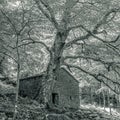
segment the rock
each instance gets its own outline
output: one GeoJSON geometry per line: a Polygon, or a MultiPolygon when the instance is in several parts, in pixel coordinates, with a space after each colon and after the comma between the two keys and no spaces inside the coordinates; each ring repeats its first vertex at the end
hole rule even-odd
{"type": "Polygon", "coordinates": [[[14,106],[9,104],[0,104],[0,112],[11,113],[15,112],[14,111],[14,106]]]}
{"type": "Polygon", "coordinates": [[[8,120],[12,120],[12,118],[8,118],[8,120]]]}
{"type": "Polygon", "coordinates": [[[0,113],[0,120],[6,120],[7,116],[6,117],[5,113],[0,113]]]}
{"type": "Polygon", "coordinates": [[[98,114],[90,114],[89,116],[93,118],[98,117],[98,114]]]}
{"type": "Polygon", "coordinates": [[[46,120],[73,120],[67,116],[63,114],[49,114],[46,116],[46,120]]]}
{"type": "Polygon", "coordinates": [[[11,94],[15,94],[16,89],[15,91],[15,89],[16,88],[10,85],[5,84],[1,82],[0,83],[0,94],[2,95],[11,94]]]}

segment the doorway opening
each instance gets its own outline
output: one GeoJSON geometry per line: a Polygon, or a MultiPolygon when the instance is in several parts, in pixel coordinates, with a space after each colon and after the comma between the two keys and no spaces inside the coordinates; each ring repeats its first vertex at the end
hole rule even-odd
{"type": "Polygon", "coordinates": [[[52,102],[54,105],[58,105],[59,103],[59,98],[58,93],[52,93],[52,102]]]}

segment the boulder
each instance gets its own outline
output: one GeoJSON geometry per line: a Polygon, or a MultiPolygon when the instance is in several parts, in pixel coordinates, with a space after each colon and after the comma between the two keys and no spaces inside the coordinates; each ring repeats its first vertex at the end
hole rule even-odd
{"type": "Polygon", "coordinates": [[[4,83],[0,81],[0,94],[3,95],[15,94],[15,87],[14,87],[11,85],[4,84],[4,83]]]}
{"type": "Polygon", "coordinates": [[[73,120],[67,116],[63,114],[49,114],[47,115],[46,116],[46,120],[73,120]]]}

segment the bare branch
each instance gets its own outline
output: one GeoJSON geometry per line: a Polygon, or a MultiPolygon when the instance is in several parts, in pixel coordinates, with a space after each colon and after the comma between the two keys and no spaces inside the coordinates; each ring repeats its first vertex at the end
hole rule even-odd
{"type": "Polygon", "coordinates": [[[5,52],[0,51],[0,53],[6,56],[7,56],[12,59],[17,63],[17,60],[13,57],[5,52]]]}
{"type": "Polygon", "coordinates": [[[113,43],[117,42],[120,36],[119,34],[116,39],[111,41],[106,41],[103,39],[97,36],[92,32],[87,29],[83,26],[80,27],[82,28],[92,36],[97,39],[105,43],[113,43]]]}
{"type": "Polygon", "coordinates": [[[22,27],[19,31],[18,34],[19,36],[21,33],[27,25],[29,23],[29,19],[22,27]]]}
{"type": "Polygon", "coordinates": [[[102,77],[104,80],[104,78],[108,80],[108,81],[112,81],[111,82],[120,86],[120,83],[113,80],[109,78],[103,74],[98,74],[98,77],[102,77]]]}
{"type": "Polygon", "coordinates": [[[105,14],[101,21],[98,22],[94,28],[93,33],[96,33],[98,29],[99,28],[103,25],[111,21],[115,16],[115,15],[109,20],[107,22],[107,20],[110,15],[110,14],[115,13],[116,15],[116,12],[120,12],[120,8],[114,8],[112,9],[105,14]]]}
{"type": "MultiPolygon", "coordinates": [[[[26,46],[32,44],[38,43],[44,46],[49,53],[51,53],[51,50],[50,49],[44,42],[40,41],[34,41],[36,40],[29,42],[18,45],[18,47],[26,46]]],[[[13,48],[16,49],[16,47],[13,48]]]]}
{"type": "Polygon", "coordinates": [[[119,71],[114,68],[113,70],[116,72],[119,77],[120,77],[120,73],[118,72],[119,71]]]}
{"type": "Polygon", "coordinates": [[[50,6],[47,4],[47,2],[44,2],[43,0],[40,0],[40,2],[39,2],[39,0],[34,0],[36,4],[38,7],[39,10],[46,16],[46,18],[48,18],[49,21],[52,23],[52,22],[56,29],[58,29],[58,24],[55,18],[53,11],[50,6]],[[40,4],[40,2],[44,5],[44,7],[48,10],[49,14],[45,11],[40,4]],[[50,14],[50,15],[49,15],[50,14]]]}
{"type": "Polygon", "coordinates": [[[74,29],[76,29],[82,27],[81,23],[80,25],[76,25],[68,28],[68,31],[70,31],[74,29]]]}
{"type": "Polygon", "coordinates": [[[64,29],[63,28],[69,32],[68,28],[67,27],[68,24],[70,20],[69,21],[71,11],[73,7],[77,4],[78,0],[66,0],[66,2],[64,6],[64,10],[61,22],[60,27],[60,28],[64,29]],[[62,27],[61,28],[61,26],[62,26],[62,27]]]}
{"type": "Polygon", "coordinates": [[[17,30],[14,23],[13,22],[6,14],[5,11],[4,13],[2,9],[1,12],[6,18],[11,25],[15,33],[17,34],[17,30]]]}

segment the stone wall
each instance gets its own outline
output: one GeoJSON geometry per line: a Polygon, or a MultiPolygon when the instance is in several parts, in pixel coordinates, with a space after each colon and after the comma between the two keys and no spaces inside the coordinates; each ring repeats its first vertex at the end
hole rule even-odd
{"type": "Polygon", "coordinates": [[[38,97],[39,93],[41,93],[39,97],[42,99],[43,96],[42,91],[43,91],[42,88],[42,77],[44,76],[41,75],[39,76],[34,76],[26,78],[21,79],[20,81],[20,85],[19,94],[24,97],[26,97],[26,96],[32,99],[36,99],[38,97]]]}
{"type": "Polygon", "coordinates": [[[55,84],[55,86],[53,92],[54,93],[58,93],[59,99],[59,104],[62,108],[63,105],[63,107],[78,108],[80,104],[79,93],[79,84],[77,80],[67,71],[63,68],[62,67],[59,73],[58,78],[58,79],[55,84]]]}

